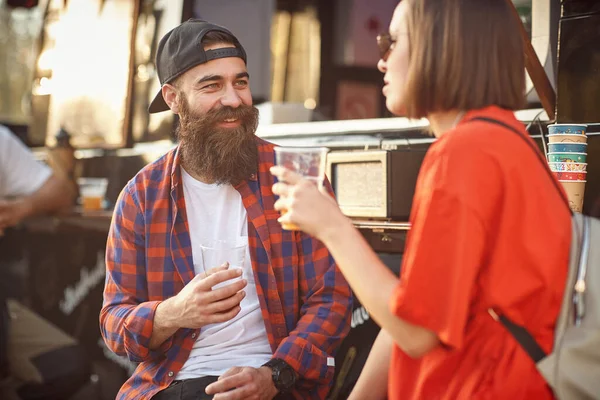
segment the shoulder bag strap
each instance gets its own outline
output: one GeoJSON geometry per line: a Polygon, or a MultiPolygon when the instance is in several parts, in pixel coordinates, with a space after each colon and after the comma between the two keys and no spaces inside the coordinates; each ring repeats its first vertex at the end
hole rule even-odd
{"type": "Polygon", "coordinates": [[[481,121],[490,123],[498,125],[503,127],[511,131],[521,138],[532,150],[536,155],[541,163],[559,194],[565,203],[571,214],[572,214],[569,204],[568,200],[565,196],[563,191],[560,189],[559,184],[552,174],[551,170],[549,168],[546,160],[542,154],[537,147],[520,132],[513,127],[501,121],[495,119],[484,117],[476,117],[467,121],[481,121]]]}
{"type": "MultiPolygon", "coordinates": [[[[532,336],[525,328],[514,323],[503,315],[498,315],[494,312],[489,313],[504,326],[527,353],[535,363],[539,362],[547,355],[532,336]]],[[[568,201],[556,180],[553,176],[544,157],[537,147],[520,132],[511,126],[501,121],[485,117],[476,117],[467,121],[480,121],[495,124],[501,126],[514,133],[518,136],[522,138],[537,156],[543,167],[549,173],[547,174],[571,213],[568,201]]]]}

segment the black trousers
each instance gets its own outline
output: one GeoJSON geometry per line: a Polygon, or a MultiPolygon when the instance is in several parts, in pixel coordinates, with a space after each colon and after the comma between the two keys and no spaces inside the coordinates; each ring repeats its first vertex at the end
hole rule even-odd
{"type": "MultiPolygon", "coordinates": [[[[205,392],[205,388],[210,384],[217,381],[218,377],[212,376],[189,379],[179,381],[175,381],[167,388],[159,392],[151,398],[154,400],[212,400],[214,395],[207,395],[205,392]]],[[[293,400],[292,395],[286,395],[280,394],[273,400],[293,400]]]]}
{"type": "Polygon", "coordinates": [[[209,395],[205,393],[205,388],[210,384],[217,381],[218,377],[209,376],[207,377],[188,379],[179,381],[175,381],[167,388],[159,392],[151,398],[154,400],[209,400],[213,399],[213,395],[209,395]]]}

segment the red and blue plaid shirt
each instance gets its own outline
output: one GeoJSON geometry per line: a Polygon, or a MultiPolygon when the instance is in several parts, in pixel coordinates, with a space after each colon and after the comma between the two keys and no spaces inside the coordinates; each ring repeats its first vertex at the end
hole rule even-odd
{"type": "MultiPolygon", "coordinates": [[[[126,186],[117,201],[108,238],[106,257],[107,271],[103,306],[100,316],[101,332],[108,347],[114,352],[140,364],[121,389],[117,399],[148,399],[171,383],[187,359],[200,330],[181,328],[158,349],[149,350],[155,310],[160,302],[177,294],[194,276],[192,252],[180,171],[180,156],[178,147],[139,172],[126,186]]],[[[277,220],[279,214],[273,207],[276,199],[271,190],[274,179],[268,170],[274,163],[273,145],[257,138],[259,157],[258,174],[236,186],[241,195],[248,217],[249,244],[257,291],[268,337],[275,357],[284,360],[296,370],[299,378],[294,394],[296,399],[324,399],[331,385],[335,367],[328,366],[328,357],[333,357],[350,326],[352,302],[351,291],[327,249],[317,240],[301,232],[283,230],[277,220]]]]}

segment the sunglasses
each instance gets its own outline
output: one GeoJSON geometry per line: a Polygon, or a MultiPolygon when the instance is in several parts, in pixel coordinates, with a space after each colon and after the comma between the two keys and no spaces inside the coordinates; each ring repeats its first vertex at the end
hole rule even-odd
{"type": "Polygon", "coordinates": [[[389,33],[383,33],[378,35],[376,39],[378,48],[380,53],[380,58],[384,61],[386,61],[388,57],[391,50],[392,45],[396,44],[396,39],[393,39],[389,33]]]}

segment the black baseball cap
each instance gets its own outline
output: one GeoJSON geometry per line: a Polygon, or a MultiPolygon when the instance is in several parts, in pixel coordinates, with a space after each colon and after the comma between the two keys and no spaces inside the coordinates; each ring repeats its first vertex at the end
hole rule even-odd
{"type": "MultiPolygon", "coordinates": [[[[238,57],[243,59],[244,63],[247,63],[246,53],[239,41],[230,31],[223,27],[200,19],[190,19],[170,31],[160,40],[157,51],[156,64],[158,76],[161,86],[172,81],[183,73],[197,65],[216,59],[230,57],[238,57]],[[205,51],[201,42],[204,36],[210,31],[217,31],[232,35],[234,48],[222,48],[205,51]]],[[[161,90],[159,91],[149,106],[149,113],[155,113],[170,110],[163,98],[161,90]]]]}

